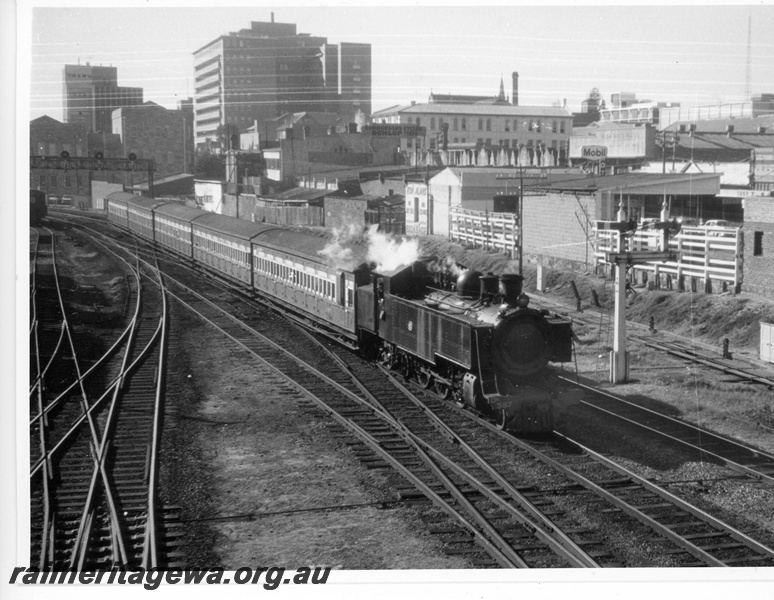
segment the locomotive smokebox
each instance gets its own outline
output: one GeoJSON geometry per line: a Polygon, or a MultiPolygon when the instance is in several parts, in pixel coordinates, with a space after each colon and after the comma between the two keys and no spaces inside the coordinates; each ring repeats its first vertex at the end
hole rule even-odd
{"type": "Polygon", "coordinates": [[[517,300],[522,292],[524,276],[516,274],[504,274],[500,276],[499,283],[499,291],[503,298],[504,303],[510,306],[517,306],[517,300]]]}
{"type": "Polygon", "coordinates": [[[487,299],[492,299],[498,292],[498,278],[491,274],[480,276],[479,283],[480,281],[480,297],[482,300],[487,299]]]}
{"type": "Polygon", "coordinates": [[[472,270],[468,270],[459,275],[457,279],[457,294],[461,297],[476,297],[479,293],[479,282],[482,274],[480,272],[472,270]]]}

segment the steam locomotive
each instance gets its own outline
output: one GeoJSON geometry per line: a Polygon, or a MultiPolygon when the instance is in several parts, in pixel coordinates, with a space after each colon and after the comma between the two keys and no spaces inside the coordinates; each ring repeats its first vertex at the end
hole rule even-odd
{"type": "Polygon", "coordinates": [[[358,244],[332,250],[330,240],[310,234],[210,213],[172,201],[144,198],[117,191],[107,197],[108,217],[114,224],[197,263],[253,291],[301,319],[391,367],[441,396],[493,416],[499,427],[516,432],[551,432],[571,404],[579,400],[577,391],[562,387],[549,363],[569,362],[573,357],[571,321],[530,307],[521,275],[492,276],[469,270],[455,274],[454,267],[429,256],[393,269],[380,268],[368,259],[368,248],[358,244]]]}
{"type": "Polygon", "coordinates": [[[569,407],[580,399],[579,391],[563,388],[548,363],[572,361],[572,328],[569,320],[529,307],[530,299],[523,291],[523,277],[515,274],[504,274],[500,278],[465,269],[456,279],[446,270],[438,270],[438,261],[430,257],[391,272],[372,273],[372,283],[358,288],[358,324],[362,347],[378,346],[381,360],[416,380],[425,388],[433,387],[439,395],[493,416],[501,428],[521,432],[550,432],[569,407]]]}

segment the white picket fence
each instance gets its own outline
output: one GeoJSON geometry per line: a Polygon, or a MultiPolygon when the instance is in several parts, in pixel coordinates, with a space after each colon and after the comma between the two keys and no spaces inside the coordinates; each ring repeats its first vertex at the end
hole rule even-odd
{"type": "Polygon", "coordinates": [[[452,241],[485,249],[507,253],[514,259],[518,253],[518,220],[515,213],[498,213],[451,208],[451,216],[450,237],[452,241]]]}
{"type": "MultiPolygon", "coordinates": [[[[686,227],[668,240],[668,250],[677,253],[677,261],[656,262],[632,266],[635,271],[645,282],[652,278],[656,286],[685,290],[688,282],[693,290],[697,281],[701,281],[705,291],[710,291],[716,281],[723,289],[728,288],[739,293],[742,280],[742,235],[740,229],[725,227],[686,227]]],[[[660,251],[661,230],[638,230],[632,235],[621,235],[624,248],[619,248],[619,232],[594,228],[595,259],[598,265],[606,264],[605,254],[609,252],[660,251]]]]}

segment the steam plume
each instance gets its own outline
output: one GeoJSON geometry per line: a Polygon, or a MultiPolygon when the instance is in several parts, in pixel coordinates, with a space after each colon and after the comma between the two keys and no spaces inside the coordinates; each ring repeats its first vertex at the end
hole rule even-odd
{"type": "Polygon", "coordinates": [[[376,271],[393,270],[416,262],[420,256],[418,239],[411,240],[404,238],[399,241],[378,230],[378,224],[370,226],[367,233],[368,243],[367,260],[376,264],[376,271]]]}

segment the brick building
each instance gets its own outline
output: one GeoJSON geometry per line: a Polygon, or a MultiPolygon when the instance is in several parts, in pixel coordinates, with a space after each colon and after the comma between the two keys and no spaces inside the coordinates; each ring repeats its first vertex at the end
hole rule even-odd
{"type": "Polygon", "coordinates": [[[153,177],[159,179],[170,176],[191,172],[194,158],[193,133],[190,129],[190,122],[185,110],[169,110],[149,100],[141,106],[117,109],[113,113],[113,131],[121,137],[123,157],[135,152],[138,158],[154,159],[156,169],[153,177]]]}
{"type": "MultiPolygon", "coordinates": [[[[89,151],[87,127],[80,123],[66,124],[46,115],[30,121],[30,156],[60,156],[63,151],[74,157],[86,157],[89,151]]],[[[90,196],[90,173],[85,171],[36,170],[30,172],[30,189],[36,189],[45,192],[50,202],[65,202],[75,204],[86,201],[90,196]]]]}
{"type": "Polygon", "coordinates": [[[761,192],[760,196],[749,197],[744,199],[744,253],[742,290],[760,294],[774,299],[774,197],[771,196],[772,192],[761,192]]]}

